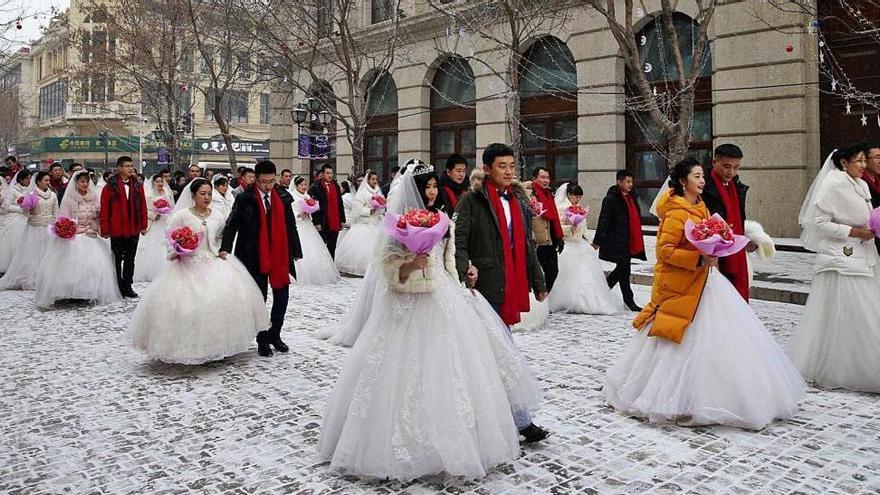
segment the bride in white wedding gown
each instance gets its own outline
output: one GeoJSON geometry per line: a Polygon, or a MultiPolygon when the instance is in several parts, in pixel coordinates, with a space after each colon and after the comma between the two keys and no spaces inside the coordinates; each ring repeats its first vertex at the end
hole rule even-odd
{"type": "Polygon", "coordinates": [[[222,213],[209,209],[212,199],[212,187],[206,179],[198,178],[185,186],[169,224],[169,230],[187,227],[205,237],[196,252],[186,257],[173,256],[169,268],[161,273],[151,284],[135,310],[129,329],[135,347],[143,350],[154,359],[166,362],[192,365],[217,360],[246,351],[255,340],[256,334],[270,326],[269,316],[261,292],[241,262],[231,255],[224,260],[217,256],[225,223],[222,213]]]}
{"type": "MultiPolygon", "coordinates": [[[[457,281],[454,264],[454,243],[447,238],[426,255],[415,257],[384,233],[385,242],[378,247],[372,271],[388,289],[374,292],[368,318],[346,362],[327,405],[318,445],[321,457],[329,460],[331,469],[345,473],[408,480],[435,473],[481,477],[494,465],[515,459],[519,454],[519,437],[513,411],[527,410],[539,402],[542,393],[522,356],[517,351],[501,321],[478,309],[479,301],[470,301],[457,281]]],[[[412,166],[395,180],[388,201],[389,211],[397,213],[423,206],[414,186],[412,166]]]]}

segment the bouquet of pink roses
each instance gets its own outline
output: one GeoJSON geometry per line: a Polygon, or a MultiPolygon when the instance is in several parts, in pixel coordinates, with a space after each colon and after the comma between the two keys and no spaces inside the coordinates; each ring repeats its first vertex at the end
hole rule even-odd
{"type": "Polygon", "coordinates": [[[708,219],[695,224],[692,220],[687,220],[684,229],[686,238],[702,252],[710,256],[723,257],[734,254],[745,248],[749,241],[747,237],[733,233],[732,227],[728,224],[717,213],[708,219]]]}
{"type": "Polygon", "coordinates": [[[316,212],[320,209],[320,205],[315,199],[311,198],[302,198],[296,201],[303,213],[311,215],[316,212]]]}
{"type": "Polygon", "coordinates": [[[534,217],[537,218],[541,217],[546,211],[543,207],[542,203],[538,199],[533,197],[528,203],[528,207],[534,217]]]}
{"type": "Polygon", "coordinates": [[[876,237],[880,237],[880,207],[879,207],[872,210],[869,217],[869,221],[868,226],[873,233],[876,237]]]}
{"type": "Polygon", "coordinates": [[[17,200],[18,204],[23,211],[29,211],[36,207],[39,201],[39,199],[35,192],[31,191],[26,193],[17,200]]]}
{"type": "Polygon", "coordinates": [[[407,250],[416,255],[426,254],[430,252],[445,235],[449,227],[449,218],[444,212],[434,212],[424,209],[414,209],[402,215],[392,214],[385,215],[384,228],[387,234],[402,244],[407,250]]]}
{"type": "Polygon", "coordinates": [[[373,195],[370,201],[370,205],[373,210],[378,210],[386,208],[386,200],[383,196],[376,194],[378,195],[373,195]]]}
{"type": "Polygon", "coordinates": [[[569,221],[572,225],[576,227],[585,220],[588,215],[589,210],[579,205],[573,205],[564,210],[564,212],[569,221]]]}

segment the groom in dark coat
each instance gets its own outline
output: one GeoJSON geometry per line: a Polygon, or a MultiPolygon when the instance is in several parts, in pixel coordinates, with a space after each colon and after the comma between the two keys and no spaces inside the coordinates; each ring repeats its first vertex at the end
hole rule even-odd
{"type": "Polygon", "coordinates": [[[295,261],[303,257],[292,206],[293,198],[285,188],[276,185],[276,168],[273,162],[266,160],[255,165],[256,181],[236,197],[225,227],[219,256],[224,259],[232,249],[233,243],[238,235],[234,254],[244,264],[266,298],[269,284],[272,288],[273,300],[271,315],[271,327],[257,334],[258,351],[261,356],[272,356],[271,346],[280,352],[287,352],[290,348],[281,340],[281,331],[289,297],[289,275],[295,275],[295,261]]]}

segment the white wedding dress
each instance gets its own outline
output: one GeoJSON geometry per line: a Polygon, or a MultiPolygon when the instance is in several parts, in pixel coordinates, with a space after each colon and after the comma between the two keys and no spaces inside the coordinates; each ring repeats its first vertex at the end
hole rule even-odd
{"type": "Polygon", "coordinates": [[[365,181],[357,192],[351,212],[351,219],[347,218],[350,227],[347,233],[338,242],[335,254],[335,262],[339,272],[357,276],[364,276],[370,264],[373,260],[377,241],[382,231],[383,212],[379,210],[373,210],[370,204],[371,198],[375,195],[381,195],[381,191],[378,187],[373,190],[365,181]]]}
{"type": "Polygon", "coordinates": [[[292,186],[290,190],[294,200],[292,207],[296,217],[296,224],[302,250],[303,258],[295,262],[296,282],[302,285],[326,285],[339,282],[341,278],[334,262],[323,240],[311,220],[311,216],[302,212],[299,201],[310,197],[306,194],[301,194],[292,186]]]}
{"type": "Polygon", "coordinates": [[[128,329],[135,347],[144,350],[151,358],[166,362],[192,365],[221,359],[248,350],[259,331],[266,330],[270,325],[269,317],[261,292],[242,263],[230,254],[226,260],[218,258],[217,254],[225,223],[220,213],[213,211],[204,222],[187,208],[175,212],[170,221],[169,229],[188,226],[195,232],[204,232],[206,237],[196,252],[187,257],[171,262],[169,268],[157,277],[149,287],[135,311],[128,329]]]}
{"type": "Polygon", "coordinates": [[[168,227],[171,214],[158,214],[153,202],[163,197],[173,209],[174,203],[173,195],[169,186],[165,185],[165,193],[160,193],[154,189],[152,178],[148,183],[151,184],[149,192],[146,196],[148,220],[148,228],[146,233],[139,239],[135,261],[133,282],[150,282],[169,267],[169,261],[167,257],[165,233],[168,227]]]}
{"type": "Polygon", "coordinates": [[[48,229],[49,224],[55,220],[59,209],[57,196],[51,188],[43,192],[34,186],[28,190],[34,192],[38,197],[38,203],[27,215],[27,224],[21,237],[21,241],[16,245],[13,257],[9,267],[4,275],[0,280],[0,290],[34,290],[36,283],[36,276],[43,259],[50,236],[48,229]]]}
{"type": "Polygon", "coordinates": [[[27,189],[15,181],[4,190],[2,204],[2,214],[0,224],[0,273],[5,273],[8,269],[16,252],[21,248],[21,244],[27,224],[28,216],[18,205],[17,200],[26,193],[27,189]]]}
{"type": "Polygon", "coordinates": [[[816,252],[816,271],[799,327],[795,331],[789,344],[788,352],[808,382],[827,388],[837,388],[876,393],[880,392],[880,260],[873,242],[849,237],[851,226],[866,226],[871,211],[869,188],[863,180],[850,178],[844,171],[834,170],[828,173],[820,188],[810,213],[815,233],[804,237],[811,241],[807,247],[816,252]]]}
{"type": "MultiPolygon", "coordinates": [[[[515,459],[519,454],[519,437],[510,407],[527,409],[540,401],[540,390],[522,358],[511,343],[509,333],[500,321],[477,311],[479,301],[471,300],[453,278],[444,273],[444,243],[439,243],[430,254],[428,275],[433,281],[433,289],[428,292],[402,292],[394,288],[376,292],[368,319],[347,360],[328,403],[319,440],[319,450],[322,457],[330,460],[331,469],[346,473],[404,480],[441,472],[462,476],[481,477],[494,465],[515,459]]],[[[379,277],[394,276],[406,256],[402,255],[383,261],[379,277]]]]}
{"type": "Polygon", "coordinates": [[[664,339],[648,336],[650,324],[635,333],[623,354],[607,372],[604,390],[607,402],[616,409],[630,415],[644,417],[653,422],[674,422],[685,425],[721,424],[756,430],[764,427],[776,419],[788,419],[797,413],[799,400],[804,396],[806,385],[799,372],[748,305],[724,276],[713,268],[709,274],[694,320],[688,327],[680,344],[664,339]]]}
{"type": "Polygon", "coordinates": [[[557,204],[563,231],[565,245],[562,253],[558,257],[559,274],[547,300],[551,312],[606,315],[624,312],[625,308],[622,301],[614,297],[607,283],[597,252],[585,238],[587,220],[574,227],[563,212],[573,204],[566,198],[557,204]]]}
{"type": "Polygon", "coordinates": [[[112,254],[109,245],[99,235],[100,222],[99,218],[100,198],[96,197],[93,186],[84,197],[76,189],[77,172],[71,179],[61,204],[60,215],[77,220],[77,234],[72,240],[62,239],[54,235],[49,239],[45,254],[36,277],[35,299],[38,307],[49,308],[59,300],[68,299],[86,300],[94,304],[107,304],[121,300],[112,254]]]}
{"type": "MultiPolygon", "coordinates": [[[[482,296],[462,288],[455,273],[453,230],[450,226],[450,237],[440,241],[430,252],[426,269],[413,271],[402,281],[399,276],[401,266],[415,258],[383,233],[376,260],[369,271],[380,281],[367,309],[369,314],[340,374],[327,405],[318,443],[320,457],[329,460],[331,469],[350,474],[407,480],[438,473],[482,478],[492,466],[515,459],[519,454],[519,437],[513,411],[527,412],[541,400],[541,390],[523,357],[516,348],[507,329],[482,296]]],[[[409,167],[392,185],[388,207],[397,213],[422,206],[412,176],[414,167],[409,167]]]]}
{"type": "Polygon", "coordinates": [[[387,285],[383,281],[379,271],[371,265],[368,269],[359,287],[352,305],[341,318],[339,323],[328,325],[315,331],[315,337],[328,340],[332,344],[350,347],[356,342],[371,312],[375,294],[382,293],[387,289],[387,285]]]}

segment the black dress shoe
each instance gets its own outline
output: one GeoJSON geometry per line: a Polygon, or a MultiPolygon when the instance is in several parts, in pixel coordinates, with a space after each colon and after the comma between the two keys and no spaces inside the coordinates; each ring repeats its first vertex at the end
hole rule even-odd
{"type": "Polygon", "coordinates": [[[629,310],[635,312],[640,312],[644,309],[633,302],[628,302],[626,303],[625,303],[629,310]]]}
{"type": "Polygon", "coordinates": [[[139,297],[137,293],[136,293],[131,289],[127,289],[123,291],[122,292],[122,296],[125,298],[137,298],[139,297]]]}
{"type": "Polygon", "coordinates": [[[275,349],[279,352],[285,353],[289,351],[289,347],[279,338],[274,340],[271,344],[275,349]]]}
{"type": "Polygon", "coordinates": [[[547,437],[549,433],[545,430],[537,426],[533,423],[524,428],[519,430],[519,434],[525,437],[524,443],[535,443],[543,440],[547,437]]]}
{"type": "Polygon", "coordinates": [[[272,357],[273,353],[269,344],[265,342],[258,342],[258,354],[263,357],[272,357]]]}

